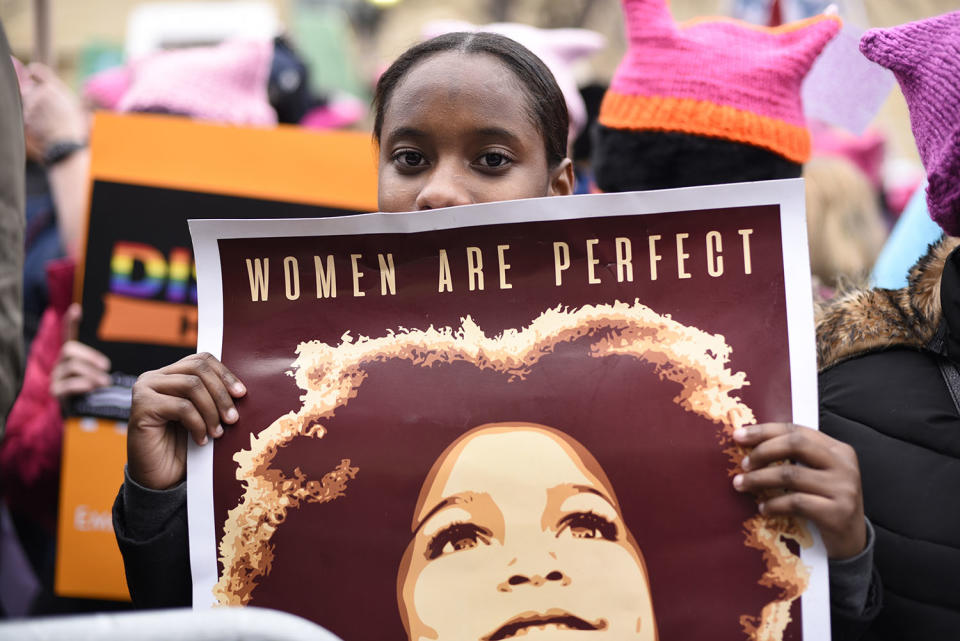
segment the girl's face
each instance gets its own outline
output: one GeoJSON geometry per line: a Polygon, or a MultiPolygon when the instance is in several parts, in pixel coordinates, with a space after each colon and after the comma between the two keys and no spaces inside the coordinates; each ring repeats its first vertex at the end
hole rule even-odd
{"type": "Polygon", "coordinates": [[[410,641],[495,641],[528,635],[540,639],[625,639],[655,641],[657,634],[649,586],[642,556],[625,524],[613,492],[595,461],[579,444],[549,428],[527,424],[502,423],[481,427],[464,436],[445,453],[427,480],[416,511],[414,536],[406,551],[398,577],[398,598],[410,641]]]}
{"type": "Polygon", "coordinates": [[[552,169],[548,167],[543,138],[528,113],[526,90],[508,67],[491,55],[443,52],[431,56],[412,67],[396,86],[384,113],[379,152],[378,191],[379,210],[385,212],[412,211],[459,205],[572,193],[573,174],[568,158],[552,169]]]}

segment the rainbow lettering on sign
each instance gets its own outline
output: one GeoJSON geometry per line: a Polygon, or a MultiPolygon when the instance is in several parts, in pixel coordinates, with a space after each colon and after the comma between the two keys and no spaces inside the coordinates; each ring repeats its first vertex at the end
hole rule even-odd
{"type": "Polygon", "coordinates": [[[156,298],[166,287],[164,299],[171,302],[186,302],[189,295],[189,301],[193,303],[197,302],[196,281],[196,268],[189,250],[178,246],[171,250],[168,258],[159,250],[149,244],[121,241],[115,243],[110,264],[110,291],[115,294],[132,298],[149,299],[156,298]]]}

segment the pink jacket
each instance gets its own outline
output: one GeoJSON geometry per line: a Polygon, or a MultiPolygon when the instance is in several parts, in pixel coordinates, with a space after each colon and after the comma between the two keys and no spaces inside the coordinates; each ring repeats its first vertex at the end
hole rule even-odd
{"type": "Polygon", "coordinates": [[[63,339],[62,319],[72,299],[74,264],[72,260],[64,259],[49,263],[47,267],[49,302],[28,356],[23,386],[8,417],[5,436],[0,446],[0,482],[11,510],[31,516],[35,521],[53,532],[55,528],[57,515],[63,424],[60,407],[57,401],[50,393],[51,373],[59,355],[63,339]]]}

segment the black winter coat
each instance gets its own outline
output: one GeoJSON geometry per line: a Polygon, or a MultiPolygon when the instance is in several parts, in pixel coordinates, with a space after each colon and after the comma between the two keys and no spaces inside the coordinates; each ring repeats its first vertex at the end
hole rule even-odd
{"type": "Polygon", "coordinates": [[[883,606],[877,618],[863,627],[862,640],[937,640],[960,639],[960,412],[957,405],[960,397],[960,347],[960,255],[954,249],[960,241],[948,238],[935,246],[912,270],[909,286],[902,290],[875,290],[855,292],[828,306],[817,319],[821,430],[853,446],[859,455],[866,515],[872,521],[876,535],[874,563],[883,582],[883,606]],[[958,397],[954,399],[948,379],[954,378],[958,397]]]}

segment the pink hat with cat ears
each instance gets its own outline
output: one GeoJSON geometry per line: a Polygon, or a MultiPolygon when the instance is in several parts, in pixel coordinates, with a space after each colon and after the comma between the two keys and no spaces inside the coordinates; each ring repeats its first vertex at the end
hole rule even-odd
{"type": "Polygon", "coordinates": [[[205,120],[242,125],[275,125],[278,117],[268,101],[267,84],[273,52],[273,43],[269,40],[235,40],[212,46],[160,51],[138,60],[125,67],[110,69],[92,76],[85,87],[84,95],[100,106],[122,111],[163,111],[205,120]]]}
{"type": "Polygon", "coordinates": [[[928,176],[927,200],[931,216],[949,235],[960,236],[960,10],[947,14],[887,29],[871,29],[861,38],[860,49],[867,58],[893,71],[900,85],[908,106],[915,140],[928,176]]]}
{"type": "Polygon", "coordinates": [[[464,21],[450,20],[439,20],[427,23],[423,28],[423,37],[430,38],[453,32],[491,32],[513,39],[528,49],[542,60],[553,74],[564,96],[570,120],[571,133],[575,136],[587,125],[587,112],[573,72],[574,63],[602,49],[607,41],[600,33],[584,29],[542,29],[519,23],[497,23],[479,26],[464,21]]]}
{"type": "Polygon", "coordinates": [[[763,27],[729,18],[700,18],[677,25],[663,0],[623,0],[629,49],[617,69],[601,107],[599,124],[613,129],[670,131],[720,138],[766,148],[799,164],[809,159],[811,143],[802,108],[801,85],[819,53],[840,28],[841,20],[835,15],[823,15],[775,27],[763,27]]]}

